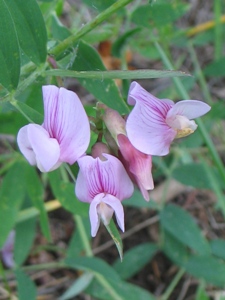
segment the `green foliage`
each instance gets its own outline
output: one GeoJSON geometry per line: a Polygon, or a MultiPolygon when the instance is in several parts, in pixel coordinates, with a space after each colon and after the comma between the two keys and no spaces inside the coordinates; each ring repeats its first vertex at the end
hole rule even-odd
{"type": "Polygon", "coordinates": [[[209,254],[210,250],[209,245],[206,240],[201,233],[200,229],[195,222],[187,212],[177,206],[171,204],[168,205],[161,211],[160,216],[161,224],[164,230],[169,232],[176,239],[183,244],[189,247],[201,255],[205,255],[209,254]]]}
{"type": "Polygon", "coordinates": [[[223,66],[224,66],[225,61],[225,57],[223,57],[207,65],[205,69],[204,68],[204,72],[206,76],[215,77],[223,77],[225,75],[225,71],[223,66]]]}
{"type": "Polygon", "coordinates": [[[70,299],[78,295],[88,287],[88,286],[91,282],[93,278],[93,276],[92,274],[87,272],[80,276],[70,287],[60,298],[60,300],[65,300],[70,299]]]}
{"type": "Polygon", "coordinates": [[[116,261],[113,266],[122,279],[124,280],[128,279],[136,274],[141,269],[151,260],[158,249],[157,245],[150,243],[146,243],[139,245],[125,252],[122,262],[119,260],[116,261]]]}
{"type": "Polygon", "coordinates": [[[18,41],[14,23],[9,9],[5,1],[1,0],[0,3],[0,15],[1,25],[0,38],[1,42],[0,47],[0,59],[1,69],[0,78],[0,82],[6,89],[11,90],[16,88],[18,84],[20,72],[20,53],[18,41]]]}
{"type": "Polygon", "coordinates": [[[37,3],[35,0],[13,0],[7,2],[8,10],[12,18],[16,33],[19,45],[22,50],[29,58],[32,61],[36,64],[39,64],[45,62],[47,54],[47,46],[46,48],[47,40],[46,29],[43,18],[37,3]]]}
{"type": "Polygon", "coordinates": [[[44,191],[43,186],[38,176],[36,170],[28,165],[26,175],[27,192],[34,206],[38,209],[40,218],[40,223],[42,231],[45,236],[49,241],[51,238],[48,220],[48,216],[44,206],[44,191]]]}
{"type": "Polygon", "coordinates": [[[35,0],[30,0],[26,1],[22,0],[16,1],[8,1],[0,0],[0,16],[2,27],[3,25],[0,35],[1,42],[0,51],[0,59],[1,67],[0,82],[7,90],[11,91],[17,87],[19,80],[21,60],[21,50],[28,56],[30,60],[37,64],[44,63],[47,55],[47,50],[46,46],[47,42],[47,38],[44,21],[38,6],[35,0]]]}
{"type": "Polygon", "coordinates": [[[16,221],[16,217],[19,210],[24,199],[25,194],[26,184],[24,173],[26,166],[26,162],[19,162],[15,163],[4,178],[0,190],[0,218],[2,221],[0,228],[0,249],[3,246],[9,233],[13,228],[16,221]]]}
{"type": "Polygon", "coordinates": [[[73,214],[81,215],[82,216],[86,216],[88,213],[88,204],[86,203],[81,202],[75,197],[74,190],[74,186],[72,183],[68,182],[62,182],[61,179],[60,172],[59,170],[55,170],[55,171],[48,174],[49,179],[50,183],[53,193],[57,199],[58,200],[59,200],[63,207],[69,211],[73,214]]]}
{"type": "Polygon", "coordinates": [[[132,20],[135,24],[149,28],[150,26],[161,27],[162,27],[176,20],[184,14],[187,9],[187,7],[182,4],[177,5],[173,5],[170,3],[161,3],[157,1],[153,6],[147,5],[140,6],[133,12],[132,16],[132,20]]]}
{"type": "MultiPolygon", "coordinates": [[[[212,183],[206,171],[204,164],[200,163],[189,163],[175,168],[172,174],[173,178],[174,178],[180,182],[188,186],[192,186],[196,188],[211,189],[212,189],[212,183]]],[[[221,179],[216,169],[211,167],[210,170],[214,175],[217,181],[220,185],[220,187],[224,188],[224,183],[221,179]]]]}
{"type": "MultiPolygon", "coordinates": [[[[120,94],[120,93],[113,80],[107,79],[84,79],[78,79],[79,81],[89,92],[93,94],[96,99],[104,103],[110,107],[117,110],[122,113],[129,111],[125,103],[120,94]]],[[[103,64],[99,55],[95,49],[89,45],[83,42],[80,42],[75,56],[70,68],[72,70],[81,71],[106,70],[103,64]]]]}
{"type": "Polygon", "coordinates": [[[32,280],[21,270],[16,270],[15,273],[18,285],[18,295],[19,299],[23,300],[30,299],[36,299],[37,293],[36,288],[32,280]]]}
{"type": "Polygon", "coordinates": [[[105,225],[106,228],[115,244],[119,253],[121,261],[123,261],[123,246],[121,238],[117,228],[113,220],[111,219],[110,223],[107,225],[105,225]]]}
{"type": "MultiPolygon", "coordinates": [[[[148,290],[130,283],[154,258],[155,254],[161,251],[174,264],[189,276],[194,277],[198,286],[195,296],[195,300],[209,300],[208,289],[225,289],[225,241],[219,233],[220,227],[216,228],[217,239],[210,240],[211,219],[206,230],[201,225],[201,219],[194,218],[180,206],[166,203],[169,186],[161,192],[161,181],[174,179],[193,189],[204,189],[214,193],[216,213],[225,216],[224,190],[225,186],[223,119],[225,115],[223,96],[222,78],[225,74],[223,49],[225,32],[225,26],[219,21],[224,11],[220,0],[213,0],[213,23],[207,23],[200,27],[191,25],[195,15],[188,9],[192,6],[187,1],[165,0],[150,1],[114,0],[86,0],[71,4],[69,10],[63,15],[64,0],[0,0],[0,67],[0,172],[1,176],[0,195],[0,248],[2,248],[10,231],[14,229],[16,233],[14,248],[15,268],[4,274],[4,270],[0,268],[0,278],[5,277],[5,287],[9,272],[14,272],[17,284],[17,299],[35,299],[39,297],[35,284],[24,271],[24,265],[31,251],[39,223],[41,232],[47,240],[51,241],[48,212],[56,208],[48,204],[55,203],[68,211],[74,218],[74,229],[63,255],[55,255],[61,260],[53,263],[54,268],[60,267],[76,270],[76,278],[69,288],[61,294],[60,300],[73,299],[83,293],[97,299],[112,300],[155,299],[151,285],[148,290]],[[213,108],[203,121],[197,119],[198,129],[196,133],[172,144],[170,156],[165,157],[153,157],[153,176],[155,180],[155,189],[160,191],[155,202],[146,202],[137,187],[131,198],[123,201],[125,212],[131,208],[135,210],[143,227],[145,215],[153,214],[158,223],[155,228],[157,240],[153,244],[148,241],[132,247],[123,253],[123,241],[113,219],[106,228],[117,248],[120,257],[111,265],[99,258],[93,257],[93,253],[99,253],[105,237],[103,233],[93,241],[93,252],[91,247],[90,224],[88,216],[89,204],[78,201],[74,192],[74,182],[70,181],[67,171],[75,181],[78,169],[78,165],[68,166],[62,165],[59,169],[47,174],[39,174],[36,169],[23,160],[17,150],[15,138],[19,129],[28,123],[43,124],[43,114],[42,85],[50,85],[67,86],[76,81],[92,94],[91,100],[85,108],[92,124],[96,122],[96,110],[94,102],[99,101],[116,110],[121,114],[127,114],[131,111],[126,102],[129,80],[149,79],[144,85],[152,89],[158,97],[178,100],[191,98],[187,92],[197,94],[213,108]],[[110,40],[112,47],[106,58],[110,61],[117,60],[120,70],[107,70],[103,58],[97,50],[99,42],[110,40]],[[131,62],[126,56],[127,49],[131,55],[131,62]],[[120,79],[120,84],[116,84],[114,79],[120,79]],[[187,26],[187,18],[193,19],[187,26]],[[157,71],[151,68],[157,66],[157,71]]],[[[168,291],[174,290],[177,280],[175,276],[159,297],[164,300],[170,298],[168,291]]],[[[96,141],[101,140],[102,132],[96,130],[91,133],[91,141],[86,153],[89,154],[96,141]]],[[[210,214],[215,212],[203,201],[202,207],[210,214]]],[[[31,271],[43,266],[27,266],[31,271]]],[[[82,95],[82,91],[78,90],[78,96],[82,95]]],[[[179,203],[179,196],[174,199],[179,203]]]]}
{"type": "Polygon", "coordinates": [[[16,234],[14,250],[14,257],[16,265],[19,266],[23,264],[27,257],[30,251],[33,244],[36,232],[36,218],[33,218],[17,224],[16,227],[16,234]]]}
{"type": "Polygon", "coordinates": [[[95,10],[102,11],[106,9],[117,1],[113,0],[107,0],[103,1],[99,0],[84,0],[83,2],[87,5],[91,7],[91,8],[95,10]]]}

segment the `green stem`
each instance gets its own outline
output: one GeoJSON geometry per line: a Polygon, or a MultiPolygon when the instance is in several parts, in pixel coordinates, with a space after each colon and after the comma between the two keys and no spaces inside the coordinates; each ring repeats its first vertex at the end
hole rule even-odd
{"type": "Polygon", "coordinates": [[[175,276],[172,281],[163,295],[160,299],[161,300],[167,300],[170,296],[176,286],[182,277],[184,275],[185,271],[184,269],[180,269],[175,276]]]}
{"type": "Polygon", "coordinates": [[[129,3],[133,1],[134,0],[121,0],[117,1],[107,9],[95,17],[95,18],[85,25],[80,29],[79,29],[75,35],[69,37],[63,41],[51,50],[50,51],[50,55],[55,56],[59,55],[61,53],[76,42],[82,37],[100,24],[104,21],[106,20],[114,13],[129,3]]]}
{"type": "Polygon", "coordinates": [[[26,266],[25,266],[21,268],[25,271],[30,271],[45,270],[52,269],[67,268],[68,266],[64,264],[63,260],[58,262],[53,262],[41,264],[26,266]]]}
{"type": "Polygon", "coordinates": [[[76,180],[76,179],[70,168],[68,164],[64,164],[64,166],[66,170],[75,184],[76,180]]]}
{"type": "Polygon", "coordinates": [[[86,233],[84,225],[82,219],[79,215],[74,215],[75,219],[78,231],[79,231],[80,236],[83,243],[83,244],[86,254],[88,257],[92,257],[93,255],[92,250],[91,248],[89,239],[86,233]]]}
{"type": "MultiPolygon", "coordinates": [[[[223,164],[219,155],[211,139],[209,134],[204,125],[201,119],[197,119],[196,122],[206,144],[211,154],[212,158],[216,165],[220,174],[224,181],[225,183],[225,170],[223,164]]],[[[190,99],[190,97],[187,92],[180,79],[178,78],[173,78],[175,85],[181,96],[185,99],[190,99]]],[[[165,53],[161,47],[157,42],[154,43],[163,61],[167,68],[172,69],[173,69],[173,66],[165,54],[165,53]]]]}
{"type": "Polygon", "coordinates": [[[18,87],[14,96],[15,96],[16,99],[21,93],[22,92],[36,80],[44,71],[47,67],[48,65],[47,61],[46,63],[39,66],[36,70],[32,72],[30,76],[29,76],[21,82],[21,83],[18,87]]]}
{"type": "Polygon", "coordinates": [[[208,103],[208,104],[212,104],[213,102],[208,88],[207,83],[205,79],[204,75],[200,66],[198,60],[196,53],[191,43],[189,43],[189,50],[192,60],[194,64],[196,76],[198,79],[205,98],[208,103]]]}
{"type": "Polygon", "coordinates": [[[223,41],[223,29],[220,20],[222,13],[222,4],[221,0],[214,0],[214,8],[215,26],[215,32],[214,30],[215,36],[215,40],[214,38],[215,44],[215,51],[214,56],[215,60],[216,60],[220,59],[222,55],[223,41]]]}
{"type": "Polygon", "coordinates": [[[10,101],[11,105],[12,105],[26,118],[30,123],[34,123],[33,120],[31,120],[29,116],[21,109],[17,103],[17,100],[15,99],[11,99],[10,101]]]}

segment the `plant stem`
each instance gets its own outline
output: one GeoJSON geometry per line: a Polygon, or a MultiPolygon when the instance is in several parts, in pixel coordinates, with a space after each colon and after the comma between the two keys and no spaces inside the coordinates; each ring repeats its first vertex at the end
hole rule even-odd
{"type": "Polygon", "coordinates": [[[21,268],[25,271],[32,271],[43,270],[52,269],[67,268],[68,266],[64,264],[63,260],[58,262],[53,262],[41,264],[26,266],[25,266],[21,268]]]}
{"type": "Polygon", "coordinates": [[[68,164],[65,163],[64,166],[66,170],[75,184],[76,180],[76,179],[70,168],[68,164]]]}
{"type": "Polygon", "coordinates": [[[61,53],[76,42],[82,37],[100,24],[107,19],[114,13],[129,3],[133,1],[134,0],[120,0],[115,2],[115,3],[98,15],[92,20],[81,28],[79,29],[75,35],[69,37],[63,41],[51,50],[50,51],[50,55],[55,56],[59,55],[61,53]]]}
{"type": "MultiPolygon", "coordinates": [[[[25,209],[20,212],[19,212],[18,216],[16,220],[16,223],[19,223],[34,217],[39,215],[40,213],[38,209],[34,207],[29,208],[25,209]]],[[[57,200],[53,200],[45,203],[44,206],[47,212],[49,212],[57,209],[61,207],[61,203],[57,200]]]]}
{"type": "Polygon", "coordinates": [[[184,269],[180,269],[175,276],[172,281],[163,295],[160,299],[161,300],[167,300],[170,296],[174,289],[178,283],[180,279],[181,279],[185,272],[185,270],[184,269]]]}
{"type": "MultiPolygon", "coordinates": [[[[225,183],[225,170],[223,164],[219,155],[203,123],[201,119],[197,119],[196,122],[206,144],[211,154],[212,158],[216,165],[220,174],[224,181],[225,183]]],[[[185,99],[190,99],[190,97],[187,92],[180,79],[178,78],[173,78],[175,85],[181,96],[185,99]]],[[[156,42],[154,42],[155,46],[157,49],[164,63],[168,69],[173,69],[173,65],[171,63],[163,50],[160,45],[156,42]]]]}
{"type": "Polygon", "coordinates": [[[82,218],[78,215],[75,215],[74,217],[76,222],[77,228],[80,234],[81,239],[83,243],[84,248],[87,256],[90,257],[94,256],[93,255],[89,240],[89,239],[86,233],[85,228],[83,224],[82,218]]]}
{"type": "MultiPolygon", "coordinates": [[[[190,29],[186,32],[186,35],[189,37],[193,36],[199,33],[203,32],[212,28],[215,26],[215,21],[211,20],[212,21],[208,21],[204,23],[198,25],[190,29]]],[[[219,20],[220,24],[225,23],[225,15],[222,15],[219,20]]]]}
{"type": "Polygon", "coordinates": [[[10,104],[16,108],[30,123],[34,123],[25,112],[21,109],[17,103],[17,100],[15,99],[11,99],[10,102],[10,104]]]}
{"type": "Polygon", "coordinates": [[[214,38],[215,44],[215,51],[214,56],[215,60],[216,60],[220,59],[222,55],[223,41],[223,32],[222,25],[220,21],[222,9],[222,4],[221,0],[214,0],[214,9],[215,27],[214,34],[215,34],[214,38]]]}
{"type": "Polygon", "coordinates": [[[199,81],[201,88],[203,92],[203,94],[208,104],[212,104],[213,103],[207,84],[204,75],[200,66],[198,60],[196,53],[191,43],[189,43],[189,51],[194,65],[195,69],[196,76],[199,81]]]}

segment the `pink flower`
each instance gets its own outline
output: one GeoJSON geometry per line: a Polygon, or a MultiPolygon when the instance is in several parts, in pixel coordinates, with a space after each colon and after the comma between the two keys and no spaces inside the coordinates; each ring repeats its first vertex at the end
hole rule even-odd
{"type": "Polygon", "coordinates": [[[89,144],[90,138],[90,128],[88,118],[82,105],[77,95],[71,91],[51,85],[47,86],[43,86],[44,112],[44,122],[42,125],[34,124],[30,124],[25,126],[20,129],[17,138],[18,145],[22,153],[31,165],[36,165],[43,172],[51,171],[59,167],[63,161],[72,164],[80,157],[84,154],[89,144]]]}
{"type": "Polygon", "coordinates": [[[119,157],[126,169],[131,178],[138,186],[145,200],[148,201],[150,200],[149,190],[154,189],[154,184],[152,176],[152,157],[149,155],[143,153],[138,150],[132,145],[127,137],[123,134],[119,134],[117,138],[118,138],[119,148],[119,154],[122,153],[119,157]]]}
{"type": "Polygon", "coordinates": [[[210,106],[203,102],[195,100],[185,100],[175,103],[168,99],[164,99],[160,100],[152,95],[140,86],[137,82],[133,82],[130,87],[128,98],[128,103],[131,105],[135,105],[127,119],[126,128],[127,134],[130,141],[137,149],[146,154],[162,156],[168,154],[169,152],[170,145],[174,139],[186,136],[194,132],[197,128],[197,124],[191,120],[199,117],[207,113],[211,109],[210,106]]]}
{"type": "Polygon", "coordinates": [[[120,159],[133,182],[137,184],[145,200],[148,201],[150,200],[149,192],[148,191],[154,189],[154,184],[152,176],[152,157],[149,155],[143,153],[134,147],[131,143],[126,135],[126,131],[125,127],[126,123],[124,119],[120,116],[118,112],[109,108],[105,108],[105,113],[103,117],[104,122],[110,132],[112,136],[115,140],[119,149],[118,154],[120,159]]]}
{"type": "Polygon", "coordinates": [[[91,233],[93,237],[96,236],[100,223],[100,218],[105,225],[108,225],[113,214],[115,211],[117,222],[122,231],[124,231],[124,213],[121,201],[132,196],[133,190],[133,185],[122,164],[117,158],[109,154],[102,154],[103,160],[89,156],[84,156],[79,159],[78,162],[80,168],[77,179],[75,190],[77,198],[81,201],[90,203],[89,213],[91,225],[91,233]]]}

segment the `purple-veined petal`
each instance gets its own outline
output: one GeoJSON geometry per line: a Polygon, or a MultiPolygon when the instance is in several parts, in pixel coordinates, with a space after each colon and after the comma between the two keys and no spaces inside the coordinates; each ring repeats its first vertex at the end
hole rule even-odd
{"type": "Polygon", "coordinates": [[[79,159],[78,162],[80,169],[78,174],[75,192],[78,199],[85,202],[91,202],[97,194],[104,193],[108,193],[116,197],[121,200],[128,198],[132,195],[133,191],[133,185],[121,162],[115,157],[109,154],[102,154],[107,159],[103,161],[101,159],[88,156],[85,156],[79,159]]]}
{"type": "Polygon", "coordinates": [[[209,105],[203,102],[196,100],[184,100],[176,103],[170,110],[167,115],[167,118],[169,118],[173,116],[178,115],[184,116],[191,120],[199,117],[207,113],[211,108],[209,105]]]}
{"type": "Polygon", "coordinates": [[[137,101],[135,106],[129,115],[126,124],[126,129],[128,138],[135,148],[142,152],[146,154],[162,156],[168,154],[171,142],[172,142],[176,135],[176,132],[166,124],[165,119],[159,111],[153,109],[149,106],[145,104],[141,103],[137,101]]]}
{"type": "Polygon", "coordinates": [[[123,207],[119,199],[110,194],[106,194],[102,201],[108,205],[114,210],[117,222],[122,231],[124,232],[124,212],[123,207]]]}
{"type": "Polygon", "coordinates": [[[88,118],[82,105],[80,100],[76,94],[63,88],[58,88],[54,86],[43,86],[44,109],[45,115],[43,126],[49,133],[51,137],[57,139],[60,146],[60,160],[72,164],[80,157],[85,153],[89,144],[90,138],[90,128],[88,118]]]}
{"type": "Polygon", "coordinates": [[[27,127],[27,131],[28,139],[30,143],[30,145],[35,155],[37,165],[40,170],[44,172],[47,172],[54,169],[58,167],[60,163],[59,161],[60,153],[60,149],[57,140],[53,138],[50,138],[48,133],[42,126],[35,124],[29,124],[27,127]]]}
{"type": "Polygon", "coordinates": [[[100,171],[102,180],[102,182],[105,192],[112,195],[121,200],[127,199],[128,198],[132,196],[134,190],[134,186],[121,162],[115,157],[109,154],[103,154],[103,156],[108,160],[104,161],[101,161],[100,167],[100,171]]]}
{"type": "Polygon", "coordinates": [[[104,196],[103,192],[102,194],[96,195],[96,196],[90,204],[89,212],[89,216],[91,225],[91,233],[92,237],[95,237],[99,228],[100,224],[100,216],[99,216],[97,208],[101,201],[101,200],[104,196]]]}
{"type": "Polygon", "coordinates": [[[167,113],[169,110],[174,104],[172,100],[166,99],[161,100],[157,98],[143,88],[136,82],[132,82],[128,93],[128,104],[133,105],[135,105],[137,101],[138,102],[149,107],[149,109],[153,110],[156,114],[165,118],[167,113]]]}
{"type": "Polygon", "coordinates": [[[133,82],[131,85],[128,96],[128,103],[133,104],[136,102],[135,106],[128,117],[126,124],[126,129],[128,137],[133,146],[143,153],[151,155],[158,155],[160,156],[168,154],[170,145],[172,141],[176,136],[176,132],[167,125],[165,119],[168,112],[171,108],[173,106],[172,102],[165,99],[161,101],[149,93],[144,89],[137,83],[133,82]]]}
{"type": "Polygon", "coordinates": [[[17,137],[17,140],[18,146],[21,152],[30,164],[34,166],[35,164],[36,166],[36,157],[34,152],[31,146],[28,136],[28,126],[30,125],[27,125],[23,127],[19,130],[17,137]]]}
{"type": "Polygon", "coordinates": [[[78,164],[80,168],[79,171],[77,178],[75,190],[75,193],[78,199],[81,201],[90,203],[94,198],[97,195],[103,192],[104,192],[101,181],[101,175],[99,171],[99,158],[94,159],[93,157],[89,156],[84,156],[79,159],[78,160],[78,164]]]}

